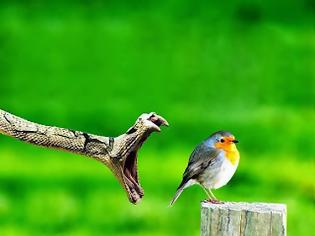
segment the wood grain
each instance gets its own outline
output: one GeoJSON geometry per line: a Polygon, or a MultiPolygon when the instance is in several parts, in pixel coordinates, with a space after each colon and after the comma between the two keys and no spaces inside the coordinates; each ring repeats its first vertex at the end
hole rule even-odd
{"type": "Polygon", "coordinates": [[[201,202],[201,236],[286,236],[286,205],[282,204],[264,203],[243,203],[227,202],[223,204],[214,204],[206,202],[201,202]]]}

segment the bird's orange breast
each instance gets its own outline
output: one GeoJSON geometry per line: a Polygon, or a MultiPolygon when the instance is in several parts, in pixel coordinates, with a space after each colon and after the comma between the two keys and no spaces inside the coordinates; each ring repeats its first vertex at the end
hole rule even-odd
{"type": "Polygon", "coordinates": [[[235,144],[233,143],[218,143],[214,145],[216,146],[216,148],[223,150],[225,153],[225,157],[233,164],[231,165],[236,165],[238,163],[240,156],[235,144]]]}
{"type": "Polygon", "coordinates": [[[226,151],[226,158],[233,164],[231,165],[236,165],[238,163],[240,156],[238,151],[235,147],[235,150],[231,151],[226,151]]]}

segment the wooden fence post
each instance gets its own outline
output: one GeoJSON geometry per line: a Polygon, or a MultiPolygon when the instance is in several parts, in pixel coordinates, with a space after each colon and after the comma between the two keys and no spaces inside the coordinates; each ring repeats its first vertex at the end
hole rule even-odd
{"type": "Polygon", "coordinates": [[[214,204],[206,202],[201,202],[201,236],[286,236],[286,205],[282,204],[262,203],[242,203],[228,202],[221,204],[214,204]]]}

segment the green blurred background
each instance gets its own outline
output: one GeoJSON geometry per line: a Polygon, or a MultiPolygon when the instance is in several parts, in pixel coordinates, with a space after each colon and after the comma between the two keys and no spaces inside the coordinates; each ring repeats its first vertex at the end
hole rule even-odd
{"type": "Polygon", "coordinates": [[[186,190],[172,209],[167,206],[179,183],[188,158],[195,145],[215,131],[222,129],[231,130],[240,141],[241,162],[237,173],[228,185],[214,192],[218,198],[228,201],[266,202],[285,203],[288,207],[288,235],[310,235],[314,233],[315,203],[315,147],[314,143],[315,127],[314,95],[315,90],[315,4],[313,0],[277,1],[190,1],[186,0],[136,1],[82,1],[3,0],[0,4],[0,93],[1,109],[40,123],[111,136],[122,134],[142,112],[154,111],[168,119],[171,127],[151,136],[140,152],[139,172],[146,196],[137,207],[130,204],[121,188],[108,169],[99,163],[72,154],[38,148],[0,135],[0,235],[198,235],[200,220],[200,201],[207,197],[198,186],[186,190]]]}

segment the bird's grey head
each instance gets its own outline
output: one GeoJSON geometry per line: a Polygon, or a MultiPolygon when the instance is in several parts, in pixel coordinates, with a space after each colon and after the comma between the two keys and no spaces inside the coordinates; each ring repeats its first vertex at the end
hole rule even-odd
{"type": "Polygon", "coordinates": [[[227,131],[217,131],[209,136],[205,141],[206,144],[212,147],[214,147],[216,143],[238,143],[238,140],[236,140],[234,135],[231,132],[227,131]]]}

